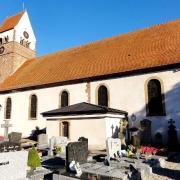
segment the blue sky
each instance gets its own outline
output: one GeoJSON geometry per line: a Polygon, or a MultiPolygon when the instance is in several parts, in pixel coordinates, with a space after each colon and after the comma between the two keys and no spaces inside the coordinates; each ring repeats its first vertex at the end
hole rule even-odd
{"type": "Polygon", "coordinates": [[[25,8],[27,9],[37,40],[37,54],[38,56],[49,53],[83,44],[108,37],[137,30],[142,28],[180,18],[180,0],[0,0],[0,23],[2,23],[3,19],[20,11],[22,11],[22,4],[25,3],[25,8]]]}

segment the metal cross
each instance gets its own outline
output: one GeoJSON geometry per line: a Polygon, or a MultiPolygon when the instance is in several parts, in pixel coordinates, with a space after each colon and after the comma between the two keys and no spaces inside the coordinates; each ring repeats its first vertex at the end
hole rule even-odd
{"type": "Polygon", "coordinates": [[[174,119],[171,119],[167,122],[171,125],[172,125],[176,122],[172,120],[174,119]]]}
{"type": "Polygon", "coordinates": [[[12,124],[9,124],[9,120],[4,120],[5,123],[3,124],[1,124],[1,128],[4,128],[4,136],[5,140],[8,140],[8,133],[9,127],[12,127],[12,124]]]}

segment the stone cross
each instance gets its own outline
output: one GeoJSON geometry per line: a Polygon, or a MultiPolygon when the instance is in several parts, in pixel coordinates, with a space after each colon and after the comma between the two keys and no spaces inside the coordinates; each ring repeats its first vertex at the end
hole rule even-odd
{"type": "Polygon", "coordinates": [[[1,124],[1,128],[4,128],[4,136],[5,140],[8,140],[8,133],[9,127],[12,127],[12,124],[9,124],[9,120],[4,120],[5,123],[3,124],[1,124]]]}

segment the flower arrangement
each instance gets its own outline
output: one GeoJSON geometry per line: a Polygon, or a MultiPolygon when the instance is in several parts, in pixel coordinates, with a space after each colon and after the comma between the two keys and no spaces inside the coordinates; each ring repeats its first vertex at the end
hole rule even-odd
{"type": "Polygon", "coordinates": [[[158,149],[154,147],[141,146],[140,151],[142,154],[148,154],[155,155],[158,151],[159,153],[159,149],[158,149]]]}
{"type": "Polygon", "coordinates": [[[61,146],[59,145],[55,145],[54,149],[56,153],[57,154],[61,152],[62,150],[61,146]]]}

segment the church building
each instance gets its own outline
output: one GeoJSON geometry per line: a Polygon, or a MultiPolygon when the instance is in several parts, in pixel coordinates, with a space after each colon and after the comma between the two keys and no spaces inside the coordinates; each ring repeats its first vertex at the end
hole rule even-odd
{"type": "MultiPolygon", "coordinates": [[[[48,118],[43,113],[84,102],[88,104],[97,105],[110,108],[106,110],[111,113],[115,109],[128,113],[127,118],[128,118],[130,127],[141,127],[141,121],[145,120],[149,120],[150,124],[149,131],[153,142],[158,134],[162,135],[162,142],[166,145],[168,137],[168,122],[171,118],[174,120],[180,143],[180,19],[157,25],[133,32],[116,36],[73,48],[67,49],[39,57],[36,57],[36,40],[27,12],[25,11],[7,18],[0,26],[0,103],[1,107],[0,116],[0,122],[3,123],[3,120],[9,120],[12,126],[9,131],[15,131],[22,132],[24,137],[29,136],[32,130],[37,126],[41,129],[46,127],[48,123],[48,118]]],[[[67,136],[71,140],[71,122],[67,119],[58,121],[58,135],[67,136]]],[[[76,126],[77,130],[89,128],[94,129],[94,134],[101,132],[101,125],[92,127],[85,123],[83,126],[76,126]]],[[[0,127],[0,135],[3,135],[4,130],[0,127]]]]}

